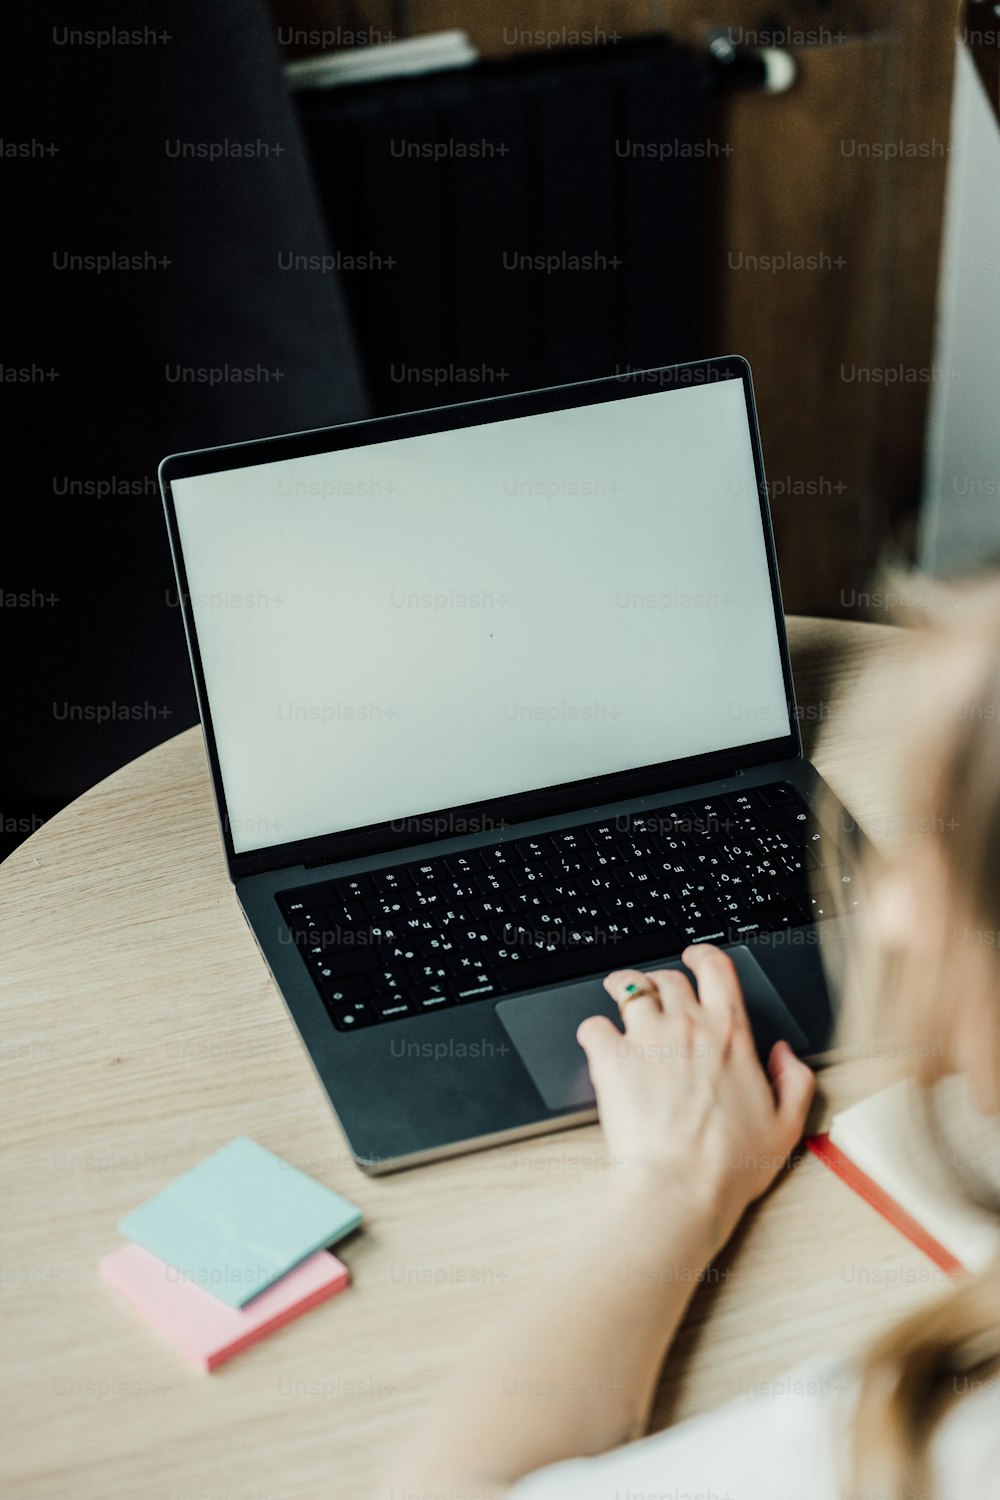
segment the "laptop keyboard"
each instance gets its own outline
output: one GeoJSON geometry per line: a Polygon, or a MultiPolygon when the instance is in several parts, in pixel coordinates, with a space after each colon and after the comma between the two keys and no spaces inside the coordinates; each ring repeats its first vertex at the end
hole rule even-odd
{"type": "MultiPolygon", "coordinates": [[[[335,1026],[345,1032],[680,953],[689,942],[732,942],[835,915],[824,873],[824,841],[797,791],[783,783],[500,843],[486,848],[417,861],[280,893],[277,900],[335,1026]]],[[[839,912],[857,906],[850,879],[837,875],[839,912]]]]}

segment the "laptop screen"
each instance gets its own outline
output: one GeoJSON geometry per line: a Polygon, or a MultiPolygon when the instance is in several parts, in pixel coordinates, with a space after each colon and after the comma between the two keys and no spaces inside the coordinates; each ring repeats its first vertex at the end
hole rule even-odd
{"type": "Polygon", "coordinates": [[[790,727],[743,381],[727,379],[506,419],[172,480],[173,502],[235,853],[378,824],[407,827],[447,809],[787,736],[790,727]]]}

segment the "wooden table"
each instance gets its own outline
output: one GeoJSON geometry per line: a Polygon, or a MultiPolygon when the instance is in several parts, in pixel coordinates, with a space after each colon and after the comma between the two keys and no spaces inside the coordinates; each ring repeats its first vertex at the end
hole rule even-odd
{"type": "MultiPolygon", "coordinates": [[[[5,1439],[0,1450],[0,1491],[9,1500],[306,1500],[352,1500],[370,1493],[376,1463],[487,1320],[497,1317],[552,1258],[599,1193],[606,1164],[598,1129],[592,1125],[376,1180],[358,1172],[241,916],[225,872],[199,730],[182,734],[109,777],[39,830],[0,869],[3,932],[2,1109],[3,1208],[0,1223],[5,1439]],[[362,1205],[366,1225],[345,1250],[353,1287],[209,1377],[200,1375],[97,1278],[96,1261],[119,1243],[115,1225],[125,1212],[228,1140],[244,1132],[362,1205]]],[[[943,1283],[940,1274],[811,1157],[799,1160],[749,1221],[696,1299],[657,1401],[656,1426],[703,1409],[768,1380],[815,1349],[850,1349],[943,1283]]],[[[820,768],[877,839],[889,824],[895,738],[884,687],[906,638],[886,627],[792,619],[790,629],[804,734],[820,768]],[[866,661],[876,662],[859,719],[850,720],[830,694],[837,672],[853,679],[866,661]]],[[[824,1070],[814,1129],[830,1111],[880,1085],[888,1063],[877,1049],[824,1070]]]]}

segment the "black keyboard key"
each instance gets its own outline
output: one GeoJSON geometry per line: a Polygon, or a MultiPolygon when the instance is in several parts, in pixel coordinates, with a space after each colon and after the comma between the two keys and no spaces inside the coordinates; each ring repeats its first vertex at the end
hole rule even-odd
{"type": "Polygon", "coordinates": [[[307,963],[314,980],[322,986],[326,981],[332,981],[335,977],[334,971],[329,966],[325,959],[316,960],[307,955],[307,963]]]}
{"type": "Polygon", "coordinates": [[[319,928],[311,928],[293,932],[294,943],[303,954],[323,954],[333,951],[338,945],[340,939],[335,939],[334,935],[319,928]]]}
{"type": "Polygon", "coordinates": [[[679,927],[673,923],[670,916],[648,912],[640,915],[636,923],[639,935],[644,938],[654,936],[658,942],[662,944],[662,951],[666,953],[678,953],[686,944],[687,940],[679,927]]]}
{"type": "Polygon", "coordinates": [[[469,925],[459,930],[459,940],[469,954],[474,954],[483,945],[489,946],[491,942],[491,935],[485,924],[479,925],[469,925]]]}
{"type": "Polygon", "coordinates": [[[350,1004],[332,1004],[327,1008],[337,1030],[345,1031],[362,1029],[376,1023],[380,1018],[367,1002],[355,1002],[350,1004]]]}
{"type": "Polygon", "coordinates": [[[552,843],[557,855],[571,859],[573,854],[589,847],[591,842],[582,829],[574,829],[570,830],[561,830],[551,835],[552,843]]]}
{"type": "Polygon", "coordinates": [[[321,968],[328,966],[335,957],[338,950],[333,944],[326,944],[319,942],[304,943],[300,942],[297,946],[311,969],[315,972],[321,968]]]}
{"type": "Polygon", "coordinates": [[[363,901],[331,904],[324,912],[324,924],[328,930],[334,931],[364,927],[367,923],[367,915],[363,901]]]}
{"type": "Polygon", "coordinates": [[[639,898],[623,892],[615,891],[604,898],[602,903],[608,915],[628,920],[642,910],[643,904],[639,898]]]}
{"type": "Polygon", "coordinates": [[[355,974],[347,976],[334,975],[331,979],[324,981],[323,990],[325,997],[330,1005],[358,999],[369,999],[372,993],[371,982],[366,974],[355,974]]]}
{"type": "Polygon", "coordinates": [[[741,921],[754,924],[757,930],[771,932],[802,925],[810,918],[806,918],[800,904],[784,902],[780,904],[745,912],[741,921]]]}
{"type": "Polygon", "coordinates": [[[688,835],[692,843],[700,847],[711,844],[728,836],[733,830],[733,825],[724,809],[720,814],[713,812],[696,818],[692,821],[688,835]]]}
{"type": "Polygon", "coordinates": [[[530,839],[519,840],[509,847],[513,858],[528,864],[536,860],[544,859],[552,855],[554,848],[552,838],[548,835],[538,835],[530,839]]]}
{"type": "Polygon", "coordinates": [[[426,986],[440,982],[447,977],[447,970],[442,956],[420,956],[406,965],[404,971],[406,983],[412,986],[426,986]]]}
{"type": "Polygon", "coordinates": [[[294,908],[316,910],[344,899],[338,889],[337,883],[330,881],[313,884],[299,891],[280,893],[276,898],[284,915],[294,908]]]}
{"type": "Polygon", "coordinates": [[[414,1011],[424,1010],[424,1002],[428,999],[437,998],[444,1003],[448,998],[448,991],[447,976],[441,980],[415,980],[410,989],[406,992],[406,996],[414,1011]]]}
{"type": "Polygon", "coordinates": [[[461,855],[455,855],[446,857],[443,862],[445,871],[454,879],[464,883],[471,876],[482,872],[485,867],[482,855],[479,851],[474,850],[461,855]]]}
{"type": "Polygon", "coordinates": [[[757,840],[747,832],[744,836],[728,834],[725,840],[712,847],[724,865],[737,866],[742,869],[747,868],[752,862],[757,852],[757,840]]]}
{"type": "Polygon", "coordinates": [[[345,915],[346,909],[342,907],[333,907],[323,910],[315,924],[314,930],[329,934],[332,942],[336,945],[343,944],[346,932],[349,941],[351,940],[355,924],[348,922],[345,915]]]}
{"type": "Polygon", "coordinates": [[[772,889],[756,885],[745,885],[734,891],[732,897],[739,912],[746,918],[759,921],[765,913],[777,904],[772,889]]]}
{"type": "Polygon", "coordinates": [[[607,936],[609,941],[618,941],[627,936],[637,934],[640,929],[639,916],[635,913],[627,913],[611,908],[610,903],[604,901],[599,917],[593,924],[596,929],[607,936]]]}
{"type": "Polygon", "coordinates": [[[614,850],[609,846],[599,845],[582,855],[581,864],[583,870],[592,873],[613,868],[617,862],[617,857],[614,850]]]}
{"type": "Polygon", "coordinates": [[[335,884],[337,894],[344,903],[355,901],[360,901],[375,893],[375,887],[372,877],[368,875],[359,875],[338,880],[335,884]]]}
{"type": "Polygon", "coordinates": [[[490,957],[490,967],[493,972],[506,966],[514,965],[522,961],[525,955],[517,935],[511,932],[505,937],[500,939],[499,944],[494,950],[490,957]]]}
{"type": "Polygon", "coordinates": [[[729,863],[721,847],[709,845],[694,850],[684,856],[683,863],[687,870],[698,876],[718,877],[719,873],[725,870],[729,863]]]}
{"type": "Polygon", "coordinates": [[[808,899],[810,892],[809,881],[804,872],[794,873],[783,872],[771,885],[776,900],[793,903],[808,899]]]}
{"type": "Polygon", "coordinates": [[[805,904],[807,909],[811,914],[811,920],[820,921],[839,914],[839,904],[844,901],[845,909],[857,909],[852,903],[848,903],[838,894],[832,893],[828,890],[818,888],[811,892],[805,904]]]}
{"type": "Polygon", "coordinates": [[[597,920],[602,910],[600,900],[585,897],[573,896],[566,904],[565,909],[568,920],[587,922],[597,920]]]}
{"type": "Polygon", "coordinates": [[[449,972],[440,961],[433,963],[411,963],[406,966],[406,981],[411,991],[426,990],[434,988],[443,988],[449,972]]]}
{"type": "Polygon", "coordinates": [[[533,889],[539,893],[548,907],[552,908],[561,907],[570,899],[567,886],[562,888],[564,894],[559,894],[560,888],[557,882],[549,877],[546,871],[545,878],[533,884],[533,889]]]}
{"type": "Polygon", "coordinates": [[[379,953],[368,946],[337,948],[325,955],[327,966],[331,968],[338,977],[368,972],[380,966],[381,960],[379,953]]]}
{"type": "Polygon", "coordinates": [[[398,942],[390,945],[383,952],[381,956],[381,962],[386,969],[390,968],[394,971],[405,970],[407,966],[419,959],[415,946],[407,940],[402,939],[398,942]]]}
{"type": "Polygon", "coordinates": [[[488,872],[492,870],[499,871],[516,871],[520,877],[524,868],[524,861],[518,858],[513,845],[499,844],[482,850],[482,869],[488,872]]]}
{"type": "Polygon", "coordinates": [[[395,993],[375,995],[370,1003],[378,1018],[384,1021],[414,1014],[414,1007],[407,995],[395,993]]]}
{"type": "Polygon", "coordinates": [[[324,927],[326,923],[326,908],[310,901],[307,905],[303,903],[287,914],[286,919],[291,930],[300,932],[324,927]]]}
{"type": "Polygon", "coordinates": [[[810,866],[803,849],[790,849],[782,852],[780,856],[781,866],[784,873],[800,876],[806,880],[810,866]]]}
{"type": "Polygon", "coordinates": [[[402,976],[392,969],[387,968],[372,971],[370,978],[371,985],[377,995],[397,995],[401,993],[404,987],[402,976]]]}
{"type": "Polygon", "coordinates": [[[367,918],[373,921],[379,921],[386,922],[400,919],[406,915],[406,911],[402,903],[401,894],[390,894],[383,896],[377,896],[370,898],[364,902],[364,910],[367,918]]]}
{"type": "Polygon", "coordinates": [[[445,988],[436,986],[414,988],[412,1003],[415,1013],[420,1013],[447,1007],[453,1003],[453,998],[445,988]]]}
{"type": "Polygon", "coordinates": [[[502,992],[494,978],[487,972],[479,970],[466,973],[452,981],[452,995],[457,1004],[485,998],[494,994],[498,995],[502,992]]]}
{"type": "Polygon", "coordinates": [[[723,799],[726,807],[730,812],[741,818],[752,817],[762,809],[769,805],[762,797],[760,791],[756,789],[750,789],[746,791],[732,794],[723,799]]]}
{"type": "Polygon", "coordinates": [[[728,925],[725,941],[736,943],[742,942],[760,932],[765,930],[759,921],[752,920],[734,921],[728,925]]]}
{"type": "Polygon", "coordinates": [[[376,871],[372,877],[376,894],[383,895],[399,892],[410,888],[412,883],[409,876],[405,870],[376,871]]]}
{"type": "Polygon", "coordinates": [[[473,877],[470,875],[460,880],[449,879],[441,884],[440,891],[441,900],[446,908],[451,908],[475,897],[479,893],[473,883],[473,877]]]}
{"type": "Polygon", "coordinates": [[[760,813],[758,826],[767,831],[784,831],[792,829],[804,830],[809,820],[808,813],[802,803],[795,802],[765,809],[760,813]]]}
{"type": "Polygon", "coordinates": [[[799,794],[787,783],[778,783],[756,789],[757,793],[765,804],[769,807],[778,807],[801,802],[799,794]]]}
{"type": "Polygon", "coordinates": [[[682,928],[683,937],[682,947],[691,944],[718,944],[730,941],[728,925],[723,921],[707,922],[693,920],[684,924],[682,928]]]}
{"type": "Polygon", "coordinates": [[[451,963],[460,952],[456,943],[447,937],[433,937],[428,940],[423,956],[438,960],[444,963],[451,963]]]}
{"type": "Polygon", "coordinates": [[[468,917],[476,924],[489,921],[499,914],[497,901],[484,898],[474,899],[466,904],[465,911],[468,917]]]}

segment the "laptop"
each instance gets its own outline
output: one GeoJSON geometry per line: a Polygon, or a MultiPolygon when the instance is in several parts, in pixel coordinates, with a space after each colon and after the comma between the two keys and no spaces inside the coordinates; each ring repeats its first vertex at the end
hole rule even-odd
{"type": "Polygon", "coordinates": [[[595,1119],[595,1100],[575,1030],[586,1014],[619,1015],[600,982],[612,968],[678,966],[687,943],[709,941],[733,953],[762,1057],[779,1036],[810,1057],[827,1045],[833,1014],[822,951],[857,919],[844,818],[801,750],[749,365],[730,356],[174,456],[160,466],[161,487],[228,868],[238,902],[362,1170],[377,1174],[595,1119]]]}

